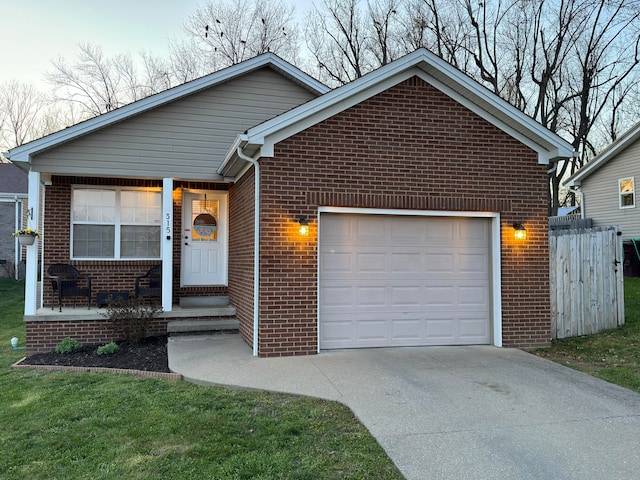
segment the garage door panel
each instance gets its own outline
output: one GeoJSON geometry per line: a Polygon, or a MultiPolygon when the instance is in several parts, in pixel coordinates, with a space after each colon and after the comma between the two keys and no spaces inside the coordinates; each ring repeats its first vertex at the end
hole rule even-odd
{"type": "Polygon", "coordinates": [[[320,348],[346,348],[393,345],[454,345],[490,343],[490,301],[489,220],[445,217],[396,217],[381,215],[321,214],[320,230],[320,348]]]}
{"type": "Polygon", "coordinates": [[[456,270],[461,273],[476,273],[487,274],[488,270],[488,261],[486,252],[481,253],[471,254],[458,254],[456,259],[457,268],[456,270]]]}
{"type": "Polygon", "coordinates": [[[352,348],[352,345],[356,336],[353,330],[355,327],[352,321],[346,319],[342,321],[337,320],[329,322],[323,323],[321,330],[320,328],[321,339],[321,343],[325,343],[332,346],[329,348],[352,348]]]}
{"type": "Polygon", "coordinates": [[[375,221],[371,221],[371,219],[360,218],[355,220],[355,239],[358,243],[367,242],[371,239],[375,238],[380,236],[380,231],[385,228],[385,224],[379,224],[375,221]]]}
{"type": "Polygon", "coordinates": [[[390,271],[395,274],[406,273],[418,273],[424,271],[424,255],[417,253],[390,253],[390,262],[391,264],[390,271]]]}
{"type": "Polygon", "coordinates": [[[397,344],[404,344],[410,342],[422,342],[425,337],[425,325],[424,318],[420,316],[413,316],[415,317],[403,318],[391,318],[392,328],[391,341],[397,344]]]}
{"type": "Polygon", "coordinates": [[[350,307],[354,305],[353,294],[353,288],[349,285],[343,285],[345,286],[326,287],[322,287],[321,294],[323,308],[339,307],[338,308],[350,307]]]}
{"type": "Polygon", "coordinates": [[[481,307],[487,310],[488,312],[489,306],[487,302],[488,296],[488,289],[483,286],[461,286],[457,288],[458,296],[458,302],[460,306],[471,306],[475,308],[481,307]]]}
{"type": "Polygon", "coordinates": [[[433,253],[431,254],[425,254],[425,264],[424,273],[431,273],[454,272],[454,255],[450,253],[433,253]]]}
{"type": "Polygon", "coordinates": [[[387,255],[383,253],[363,253],[356,253],[355,273],[371,273],[384,274],[388,270],[387,263],[387,255]]]}
{"type": "Polygon", "coordinates": [[[387,306],[386,291],[386,287],[380,287],[364,286],[356,288],[356,306],[360,308],[387,306]]]}
{"type": "Polygon", "coordinates": [[[479,243],[485,244],[489,244],[489,230],[486,225],[486,222],[481,219],[466,219],[470,221],[459,222],[457,225],[458,229],[458,239],[466,244],[475,245],[479,243]]]}
{"type": "Polygon", "coordinates": [[[456,328],[454,322],[449,318],[431,318],[426,320],[425,324],[426,330],[426,337],[431,343],[442,344],[452,344],[455,342],[456,334],[455,336],[456,328]]]}
{"type": "Polygon", "coordinates": [[[388,340],[389,336],[388,320],[384,318],[374,319],[363,319],[359,321],[356,333],[356,338],[361,342],[384,342],[388,340]]]}
{"type": "Polygon", "coordinates": [[[428,308],[448,306],[453,306],[457,301],[457,293],[455,287],[451,286],[424,286],[423,305],[428,308]]]}
{"type": "Polygon", "coordinates": [[[476,342],[485,338],[489,335],[489,329],[484,317],[480,316],[474,317],[463,317],[459,319],[460,331],[460,338],[464,341],[471,343],[476,342]]]}
{"type": "Polygon", "coordinates": [[[352,253],[348,252],[324,251],[321,256],[321,270],[328,273],[335,272],[348,272],[352,271],[352,253]]]}
{"type": "Polygon", "coordinates": [[[448,219],[438,218],[429,219],[429,225],[425,229],[425,238],[427,242],[431,242],[437,244],[445,244],[454,240],[456,231],[455,229],[455,225],[448,221],[448,219]]]}
{"type": "Polygon", "coordinates": [[[415,286],[390,286],[391,305],[397,307],[403,306],[404,307],[413,306],[418,307],[422,304],[423,290],[422,288],[415,286]]]}

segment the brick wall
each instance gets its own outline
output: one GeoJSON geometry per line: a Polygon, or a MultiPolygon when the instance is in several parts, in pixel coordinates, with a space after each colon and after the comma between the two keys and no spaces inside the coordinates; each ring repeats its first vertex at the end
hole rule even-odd
{"type": "MultiPolygon", "coordinates": [[[[71,337],[77,340],[82,344],[102,344],[122,339],[120,333],[115,330],[109,319],[91,320],[75,320],[62,317],[53,320],[26,320],[26,355],[32,355],[36,353],[52,351],[65,337],[71,337]]],[[[191,318],[187,317],[171,318],[171,313],[164,313],[161,317],[155,318],[151,321],[147,332],[148,336],[166,335],[168,322],[174,320],[186,321],[191,320],[204,320],[208,319],[223,320],[231,319],[231,317],[203,317],[191,318]]]]}
{"type": "MultiPolygon", "coordinates": [[[[26,321],[26,355],[32,355],[36,353],[52,351],[64,338],[69,337],[76,339],[82,344],[102,344],[121,339],[119,333],[115,331],[109,319],[99,320],[67,320],[62,317],[58,320],[46,321],[26,321]]],[[[148,336],[166,335],[166,325],[168,320],[164,318],[157,318],[152,320],[148,332],[148,336]]]]}
{"type": "Polygon", "coordinates": [[[550,337],[546,192],[546,166],[537,164],[537,154],[418,78],[414,77],[278,144],[273,158],[262,158],[261,194],[262,198],[260,302],[260,356],[315,354],[317,346],[317,206],[330,206],[499,212],[501,216],[501,235],[503,342],[505,346],[518,347],[548,345],[550,337]],[[295,218],[306,214],[312,226],[309,237],[303,240],[297,236],[295,218]],[[526,243],[514,243],[511,223],[524,221],[528,234],[526,243]]]}
{"type": "Polygon", "coordinates": [[[236,307],[236,316],[240,324],[240,332],[245,342],[253,347],[253,308],[254,240],[255,230],[254,226],[255,176],[253,170],[247,173],[231,188],[229,201],[230,207],[229,260],[229,291],[230,303],[236,307]]]}

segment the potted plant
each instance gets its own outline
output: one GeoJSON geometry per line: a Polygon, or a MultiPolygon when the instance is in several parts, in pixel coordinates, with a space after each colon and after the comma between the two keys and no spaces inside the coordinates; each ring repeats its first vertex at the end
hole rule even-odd
{"type": "Polygon", "coordinates": [[[30,228],[20,229],[15,231],[12,235],[18,238],[20,245],[33,245],[36,238],[40,235],[37,231],[30,228]]]}

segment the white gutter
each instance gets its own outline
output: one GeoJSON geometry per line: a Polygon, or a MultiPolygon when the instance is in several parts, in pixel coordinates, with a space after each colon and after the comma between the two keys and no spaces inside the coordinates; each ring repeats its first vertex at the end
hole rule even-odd
{"type": "Polygon", "coordinates": [[[259,277],[260,231],[260,170],[258,161],[244,154],[242,147],[237,146],[237,155],[243,160],[247,161],[255,167],[255,176],[254,183],[255,187],[254,226],[254,293],[253,299],[254,303],[253,308],[253,356],[258,356],[258,337],[259,315],[259,277]]]}

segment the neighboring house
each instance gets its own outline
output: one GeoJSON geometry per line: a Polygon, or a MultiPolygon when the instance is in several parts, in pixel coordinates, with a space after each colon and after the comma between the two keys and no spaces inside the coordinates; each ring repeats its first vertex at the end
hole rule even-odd
{"type": "Polygon", "coordinates": [[[16,238],[11,235],[22,226],[24,217],[26,213],[27,191],[27,173],[10,162],[0,162],[0,277],[11,277],[17,279],[24,277],[23,257],[24,249],[19,246],[16,238]]]}
{"type": "MultiPolygon", "coordinates": [[[[492,344],[518,347],[548,345],[550,328],[546,175],[549,161],[573,155],[570,145],[430,52],[421,49],[332,92],[272,54],[263,55],[19,147],[6,155],[30,169],[30,200],[45,181],[43,269],[53,262],[70,263],[93,278],[94,290],[131,290],[134,277],[161,262],[163,322],[184,313],[182,306],[226,296],[235,310],[243,340],[260,356],[313,354],[322,349],[382,346],[492,344]],[[515,223],[523,223],[528,233],[525,241],[513,238],[515,223]]],[[[83,311],[66,309],[59,318],[38,309],[35,262],[28,257],[25,303],[29,351],[44,350],[67,335],[100,342],[111,335],[107,321],[78,317],[83,311]]],[[[52,295],[47,286],[43,290],[46,305],[52,295]]]]}
{"type": "Polygon", "coordinates": [[[636,180],[640,182],[640,122],[626,132],[593,159],[564,182],[564,184],[577,191],[581,201],[581,210],[583,217],[591,219],[594,227],[611,226],[620,226],[625,250],[625,275],[640,276],[640,204],[635,192],[636,180]]]}

